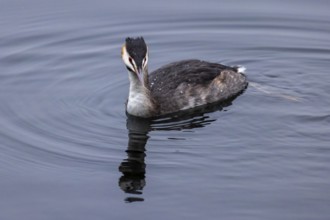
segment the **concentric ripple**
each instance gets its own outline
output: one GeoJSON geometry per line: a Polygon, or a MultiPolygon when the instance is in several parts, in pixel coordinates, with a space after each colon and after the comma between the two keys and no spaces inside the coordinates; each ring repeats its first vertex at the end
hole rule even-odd
{"type": "MultiPolygon", "coordinates": [[[[119,153],[125,147],[127,138],[126,118],[124,106],[128,88],[128,80],[119,55],[121,43],[125,37],[141,33],[150,45],[150,70],[168,62],[189,57],[221,62],[231,65],[245,65],[248,69],[248,76],[252,85],[245,96],[272,95],[300,100],[302,98],[313,99],[315,88],[310,91],[308,85],[314,83],[313,78],[322,76],[324,69],[316,70],[315,65],[326,65],[328,61],[324,56],[329,53],[329,29],[323,29],[321,25],[329,25],[322,20],[308,20],[288,18],[273,20],[261,20],[251,16],[244,20],[225,17],[187,19],[171,18],[176,21],[155,19],[151,22],[144,20],[138,21],[139,25],[130,22],[93,24],[70,26],[59,26],[52,28],[35,29],[33,25],[17,32],[5,36],[1,41],[2,53],[1,92],[1,122],[6,129],[2,131],[1,135],[15,151],[14,156],[46,165],[69,163],[103,163],[120,160],[119,153]],[[306,35],[306,25],[313,26],[306,35]],[[314,75],[306,74],[313,71],[314,75]]],[[[164,125],[170,129],[182,129],[179,123],[164,125]]],[[[211,113],[208,117],[212,117],[210,124],[222,115],[211,113]]]]}
{"type": "Polygon", "coordinates": [[[330,27],[329,4],[326,0],[308,1],[220,1],[214,0],[202,1],[108,1],[104,0],[86,1],[2,0],[0,10],[0,169],[1,219],[80,219],[129,219],[138,217],[142,219],[219,219],[293,219],[329,219],[329,190],[330,156],[329,152],[330,60],[330,27]],[[144,36],[149,48],[149,72],[169,62],[190,58],[194,58],[231,65],[244,65],[250,85],[244,93],[230,102],[201,112],[187,113],[150,121],[126,116],[125,109],[129,83],[126,70],[120,56],[120,48],[128,36],[144,36]]]}

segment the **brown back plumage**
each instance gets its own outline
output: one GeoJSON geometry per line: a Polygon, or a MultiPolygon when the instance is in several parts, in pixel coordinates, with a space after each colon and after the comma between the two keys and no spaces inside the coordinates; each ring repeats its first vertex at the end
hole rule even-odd
{"type": "Polygon", "coordinates": [[[246,77],[242,73],[238,73],[236,68],[225,66],[217,63],[213,63],[197,60],[184,60],[166,65],[156,70],[150,74],[149,78],[151,93],[156,102],[160,105],[161,114],[164,114],[205,104],[214,102],[223,101],[241,92],[247,85],[246,77]]]}

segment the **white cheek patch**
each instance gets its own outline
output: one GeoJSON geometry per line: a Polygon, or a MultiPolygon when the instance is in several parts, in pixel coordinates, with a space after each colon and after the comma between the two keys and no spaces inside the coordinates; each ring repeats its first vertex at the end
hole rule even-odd
{"type": "MultiPolygon", "coordinates": [[[[129,61],[129,56],[126,50],[126,49],[125,45],[122,50],[122,58],[124,62],[130,69],[135,70],[135,68],[129,61]]],[[[135,62],[133,59],[133,64],[135,64],[135,62]]]]}
{"type": "Polygon", "coordinates": [[[148,62],[148,48],[147,46],[147,51],[145,57],[145,61],[143,65],[145,66],[143,67],[146,67],[148,62]]]}
{"type": "Polygon", "coordinates": [[[148,55],[147,53],[144,59],[143,65],[144,69],[147,65],[148,61],[148,55]]]}

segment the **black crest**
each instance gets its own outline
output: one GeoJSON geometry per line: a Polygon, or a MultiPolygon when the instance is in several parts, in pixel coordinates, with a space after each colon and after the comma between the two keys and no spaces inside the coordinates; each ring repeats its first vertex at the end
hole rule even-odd
{"type": "Polygon", "coordinates": [[[147,47],[143,37],[131,38],[127,37],[129,38],[126,38],[126,49],[129,55],[133,58],[135,62],[138,67],[142,67],[142,61],[143,59],[146,55],[147,51],[147,47]]]}

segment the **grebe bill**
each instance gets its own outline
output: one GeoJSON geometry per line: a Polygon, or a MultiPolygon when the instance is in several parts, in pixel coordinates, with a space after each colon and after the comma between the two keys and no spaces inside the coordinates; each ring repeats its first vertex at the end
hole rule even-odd
{"type": "Polygon", "coordinates": [[[237,67],[231,67],[216,63],[212,63],[194,59],[178,61],[166,65],[154,71],[149,76],[148,71],[148,48],[142,36],[137,38],[127,38],[120,53],[128,71],[130,83],[129,91],[129,95],[126,106],[127,113],[134,116],[148,118],[172,113],[211,103],[224,101],[242,92],[247,86],[246,76],[244,74],[245,68],[241,66],[237,67]]]}

